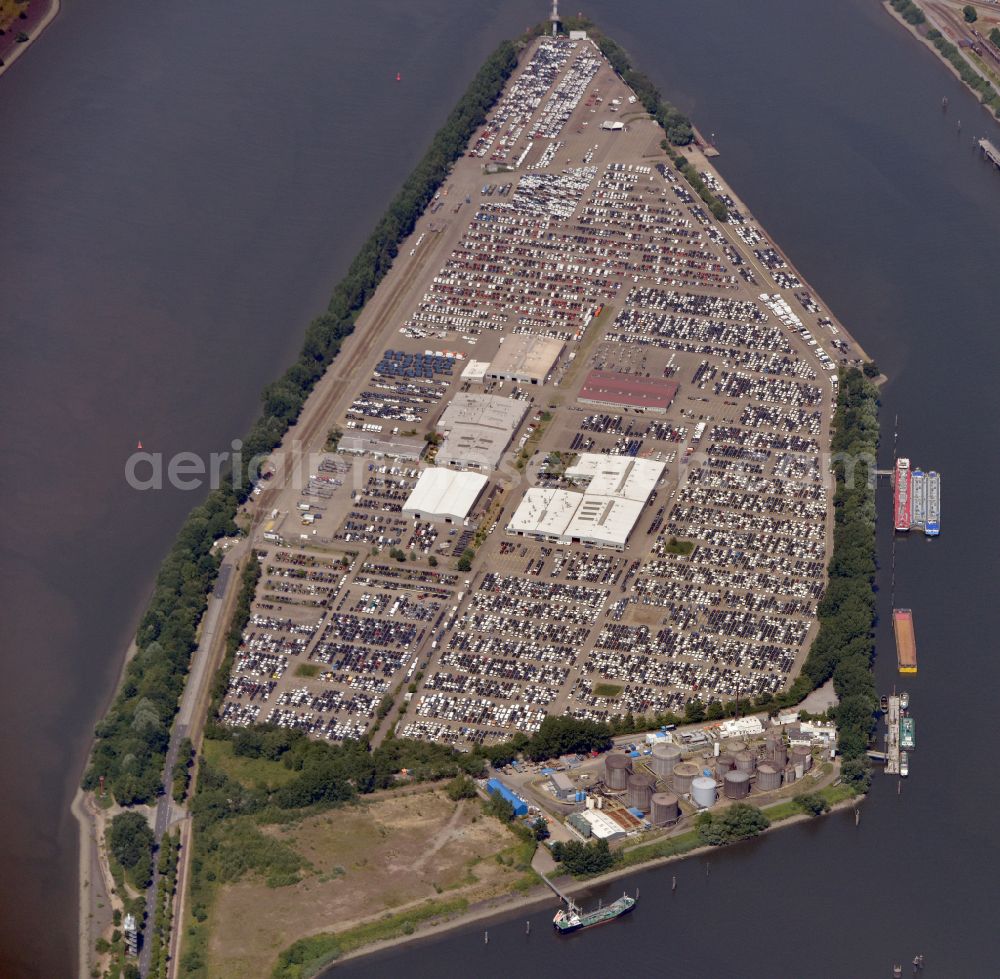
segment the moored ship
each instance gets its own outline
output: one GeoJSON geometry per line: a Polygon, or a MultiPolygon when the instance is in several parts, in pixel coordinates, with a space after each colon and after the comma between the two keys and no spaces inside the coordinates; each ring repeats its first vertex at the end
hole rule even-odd
{"type": "Polygon", "coordinates": [[[927,502],[927,480],[925,474],[919,469],[912,469],[910,484],[911,508],[911,526],[924,527],[926,522],[927,502]]]}
{"type": "Polygon", "coordinates": [[[897,651],[898,669],[900,673],[917,673],[917,662],[912,611],[908,609],[893,609],[893,622],[897,651]]]}
{"type": "Polygon", "coordinates": [[[553,924],[557,931],[564,934],[605,923],[632,911],[636,903],[636,899],[624,894],[623,896],[607,906],[588,912],[582,912],[573,905],[568,909],[560,909],[553,918],[553,924]]]}
{"type": "Polygon", "coordinates": [[[900,747],[905,750],[909,751],[915,749],[915,720],[911,717],[907,716],[900,719],[900,747]]]}
{"type": "Polygon", "coordinates": [[[911,475],[909,459],[899,457],[896,461],[893,483],[894,495],[894,526],[897,531],[909,531],[912,522],[911,513],[911,475]]]}
{"type": "Polygon", "coordinates": [[[940,529],[940,475],[936,472],[929,472],[926,478],[926,520],[924,532],[928,536],[938,536],[940,529]]]}

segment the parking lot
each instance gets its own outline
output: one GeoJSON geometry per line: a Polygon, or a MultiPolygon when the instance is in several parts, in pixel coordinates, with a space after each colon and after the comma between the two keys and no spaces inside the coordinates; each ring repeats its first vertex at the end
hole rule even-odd
{"type": "Polygon", "coordinates": [[[698,152],[685,151],[711,187],[731,205],[732,221],[720,226],[663,156],[660,131],[588,41],[538,41],[412,235],[344,350],[367,349],[363,367],[344,376],[321,429],[427,445],[421,459],[339,453],[315,444],[300,482],[274,489],[254,525],[266,557],[251,621],[237,655],[223,716],[232,725],[268,721],[336,740],[377,728],[378,704],[391,695],[397,711],[386,720],[401,734],[465,745],[536,729],[548,711],[591,717],[681,709],[690,697],[729,699],[776,691],[790,683],[814,635],[830,545],[830,490],[825,459],[838,365],[850,356],[850,338],[698,152]],[[666,466],[621,551],[510,536],[506,527],[529,484],[574,491],[563,471],[581,451],[662,462],[666,466]],[[529,405],[499,468],[465,520],[439,523],[404,515],[403,504],[437,451],[436,422],[459,391],[517,398],[529,405]],[[541,383],[462,378],[471,360],[490,362],[508,338],[526,333],[558,339],[563,352],[541,383]],[[678,391],[662,414],[620,404],[580,404],[576,396],[591,368],[675,381],[678,391]],[[469,547],[476,551],[470,571],[457,570],[469,547]]]}

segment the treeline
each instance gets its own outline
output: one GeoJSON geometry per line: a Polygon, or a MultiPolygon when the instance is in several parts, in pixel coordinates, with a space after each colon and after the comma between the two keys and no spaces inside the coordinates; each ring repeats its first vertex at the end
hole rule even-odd
{"type": "Polygon", "coordinates": [[[96,741],[83,782],[84,789],[95,789],[101,776],[121,804],[149,803],[162,791],[163,765],[171,727],[196,643],[196,631],[219,566],[211,546],[220,536],[237,533],[234,517],[251,490],[252,461],[271,452],[300,413],[305,400],[350,333],[361,310],[391,266],[400,242],[406,237],[497,98],[517,62],[514,44],[505,40],[486,61],[334,291],[326,312],[310,323],[299,359],[262,393],[263,412],[244,441],[241,469],[229,484],[211,492],[207,500],[188,517],[158,575],[154,594],[137,634],[137,653],[127,666],[123,681],[107,714],[94,731],[96,741]]]}
{"type": "Polygon", "coordinates": [[[924,23],[926,19],[924,14],[920,8],[911,0],[890,0],[891,6],[910,24],[916,26],[924,23]]]}
{"type": "Polygon", "coordinates": [[[833,553],[828,567],[829,579],[825,596],[817,608],[820,629],[796,683],[816,687],[832,678],[839,701],[834,713],[838,728],[843,780],[865,790],[870,782],[870,766],[866,754],[874,725],[877,700],[873,674],[875,602],[875,511],[874,468],[879,436],[877,389],[854,367],[842,373],[832,441],[835,479],[833,553]]]}
{"type": "Polygon", "coordinates": [[[672,150],[665,140],[660,146],[665,150],[679,172],[707,205],[717,220],[724,221],[728,219],[728,209],[724,202],[711,191],[695,168],[680,154],[672,150]]]}
{"type": "Polygon", "coordinates": [[[602,873],[612,868],[621,859],[621,854],[611,850],[606,838],[588,843],[572,840],[567,842],[555,841],[550,848],[553,859],[562,865],[565,870],[576,876],[588,876],[602,873]]]}
{"type": "Polygon", "coordinates": [[[192,651],[196,648],[196,632],[220,563],[211,548],[215,538],[235,532],[235,508],[215,492],[190,514],[158,573],[152,599],[140,623],[136,638],[137,652],[126,665],[121,686],[105,718],[95,728],[96,743],[82,784],[87,790],[96,788],[102,774],[119,803],[126,805],[151,801],[162,789],[164,759],[169,739],[169,730],[182,691],[192,651]]]}
{"type": "Polygon", "coordinates": [[[595,42],[612,67],[633,91],[651,117],[661,125],[672,145],[686,145],[693,141],[694,135],[691,122],[681,111],[664,99],[651,79],[634,68],[626,51],[615,41],[607,36],[587,16],[564,17],[563,25],[566,30],[585,30],[590,38],[595,42]]]}
{"type": "Polygon", "coordinates": [[[587,753],[593,750],[604,751],[612,747],[612,727],[605,723],[565,716],[548,716],[543,720],[538,732],[530,736],[519,732],[503,742],[477,747],[476,755],[488,759],[495,767],[507,764],[520,755],[534,761],[538,761],[557,757],[563,754],[587,753]]]}
{"type": "Polygon", "coordinates": [[[700,841],[707,845],[720,846],[757,836],[771,825],[768,817],[757,807],[744,803],[736,803],[717,813],[703,812],[696,818],[696,830],[700,841]]]}
{"type": "Polygon", "coordinates": [[[977,72],[960,53],[958,48],[944,37],[937,29],[932,29],[927,32],[926,37],[937,49],[955,68],[963,81],[979,94],[982,103],[993,110],[994,114],[1000,117],[1000,95],[990,82],[977,72]]]}

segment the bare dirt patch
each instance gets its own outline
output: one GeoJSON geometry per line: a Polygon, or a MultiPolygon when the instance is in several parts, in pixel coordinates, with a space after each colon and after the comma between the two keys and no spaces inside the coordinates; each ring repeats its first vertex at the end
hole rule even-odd
{"type": "Polygon", "coordinates": [[[386,798],[310,817],[294,824],[262,827],[262,831],[294,847],[316,870],[293,887],[270,888],[260,879],[249,879],[221,887],[212,910],[213,931],[209,942],[210,974],[219,979],[236,979],[268,975],[278,953],[296,939],[318,932],[343,929],[370,918],[437,896],[444,891],[478,901],[510,888],[521,873],[494,858],[497,853],[515,845],[515,838],[494,819],[482,816],[478,801],[451,802],[441,790],[386,798]]]}

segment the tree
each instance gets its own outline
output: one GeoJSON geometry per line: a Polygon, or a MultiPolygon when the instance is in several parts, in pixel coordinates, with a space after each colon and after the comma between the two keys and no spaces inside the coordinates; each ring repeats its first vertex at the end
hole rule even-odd
{"type": "Polygon", "coordinates": [[[445,791],[449,798],[454,801],[458,801],[465,799],[475,798],[477,794],[476,786],[474,781],[466,775],[457,776],[445,786],[445,791]]]}
{"type": "Polygon", "coordinates": [[[139,812],[127,812],[116,815],[112,821],[108,835],[109,847],[113,856],[136,885],[143,888],[148,885],[152,868],[152,850],[154,843],[154,836],[145,817],[139,812]]]}
{"type": "Polygon", "coordinates": [[[575,840],[565,843],[557,842],[552,845],[551,852],[554,859],[562,863],[566,870],[575,875],[591,875],[601,873],[614,865],[620,857],[611,851],[607,840],[602,839],[591,843],[583,843],[575,840]]]}
{"type": "Polygon", "coordinates": [[[823,797],[815,793],[802,793],[797,795],[793,798],[793,802],[804,812],[816,816],[829,812],[830,808],[829,802],[823,797]]]}
{"type": "Polygon", "coordinates": [[[489,801],[484,804],[484,810],[487,814],[495,817],[502,823],[509,823],[513,821],[515,817],[514,805],[498,792],[494,791],[489,793],[489,801]]]}
{"type": "Polygon", "coordinates": [[[700,699],[696,698],[688,701],[685,707],[685,723],[697,723],[705,719],[705,709],[704,705],[700,699]]]}
{"type": "Polygon", "coordinates": [[[977,21],[978,17],[976,9],[971,5],[966,5],[963,9],[963,14],[964,18],[967,23],[973,23],[977,21]]]}
{"type": "Polygon", "coordinates": [[[717,815],[709,812],[702,812],[696,819],[696,829],[702,842],[709,845],[718,846],[753,837],[769,827],[770,821],[759,808],[745,803],[736,803],[717,815]]]}
{"type": "Polygon", "coordinates": [[[550,837],[550,832],[547,823],[543,818],[539,817],[531,826],[535,840],[541,842],[550,837]]]}
{"type": "Polygon", "coordinates": [[[880,375],[880,370],[875,362],[870,360],[864,363],[863,370],[864,375],[869,378],[874,378],[880,375]]]}
{"type": "Polygon", "coordinates": [[[467,557],[463,556],[458,560],[456,567],[459,572],[467,572],[471,570],[472,566],[471,561],[467,557]]]}

